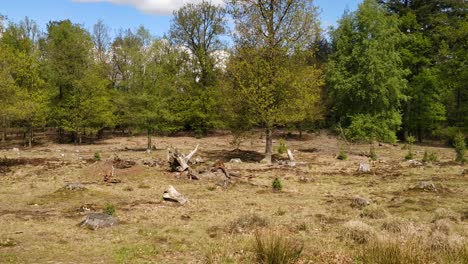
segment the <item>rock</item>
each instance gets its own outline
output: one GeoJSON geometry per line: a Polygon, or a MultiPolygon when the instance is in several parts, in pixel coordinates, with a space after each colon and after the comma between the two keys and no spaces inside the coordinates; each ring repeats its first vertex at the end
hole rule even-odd
{"type": "Polygon", "coordinates": [[[370,166],[368,163],[361,163],[360,162],[358,171],[362,173],[369,173],[371,171],[370,166]]]}
{"type": "Polygon", "coordinates": [[[11,149],[13,150],[11,151],[15,152],[19,152],[20,151],[19,148],[15,148],[17,147],[11,149]]]}
{"type": "Polygon", "coordinates": [[[362,197],[357,196],[351,199],[351,206],[356,208],[360,208],[368,206],[372,203],[372,201],[362,197]]]}
{"type": "Polygon", "coordinates": [[[80,191],[88,189],[82,184],[80,183],[69,183],[65,185],[62,189],[72,191],[80,191]]]}
{"type": "Polygon", "coordinates": [[[183,204],[187,203],[187,199],[174,188],[173,186],[169,186],[164,192],[163,195],[163,199],[166,201],[176,202],[182,205],[185,205],[183,204]]]}
{"type": "Polygon", "coordinates": [[[194,161],[195,164],[202,163],[204,163],[204,160],[200,157],[196,157],[194,161]]]}
{"type": "Polygon", "coordinates": [[[309,177],[303,176],[302,175],[299,179],[299,182],[302,183],[309,183],[315,181],[314,179],[309,177]]]}
{"type": "Polygon", "coordinates": [[[408,160],[408,163],[413,166],[422,166],[423,164],[422,162],[415,160],[408,160]]]}
{"type": "Polygon", "coordinates": [[[437,191],[437,189],[434,183],[429,181],[422,181],[418,183],[417,189],[419,189],[425,191],[433,191],[433,192],[437,191]]]}
{"type": "Polygon", "coordinates": [[[165,163],[162,160],[158,159],[146,159],[142,161],[142,164],[146,166],[153,167],[159,167],[163,165],[165,163]]]}
{"type": "Polygon", "coordinates": [[[230,160],[229,163],[242,163],[242,160],[239,158],[234,158],[230,160]]]}
{"type": "Polygon", "coordinates": [[[136,165],[136,163],[135,161],[125,160],[120,159],[122,158],[116,157],[115,157],[113,161],[113,166],[118,169],[126,169],[131,167],[135,165],[136,165]]]}
{"type": "Polygon", "coordinates": [[[92,230],[95,230],[103,228],[111,227],[117,225],[118,225],[119,221],[116,217],[106,214],[102,213],[91,213],[93,214],[88,214],[84,219],[79,225],[82,226],[86,227],[92,230]]]}

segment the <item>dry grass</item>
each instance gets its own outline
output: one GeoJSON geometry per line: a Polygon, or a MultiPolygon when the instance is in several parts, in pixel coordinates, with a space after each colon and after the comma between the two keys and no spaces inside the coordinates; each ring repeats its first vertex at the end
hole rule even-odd
{"type": "Polygon", "coordinates": [[[272,231],[268,232],[264,232],[262,233],[258,232],[255,234],[254,251],[258,263],[265,264],[292,264],[297,262],[303,250],[303,243],[297,240],[288,237],[284,232],[276,231],[272,231]]]}
{"type": "Polygon", "coordinates": [[[467,213],[468,195],[468,177],[459,176],[466,167],[452,162],[454,150],[435,146],[412,146],[416,158],[422,158],[425,149],[438,153],[439,161],[429,166],[414,167],[402,160],[405,151],[399,146],[375,146],[380,159],[372,164],[373,173],[364,175],[356,173],[359,163],[368,162],[369,145],[365,144],[350,144],[347,160],[335,160],[341,145],[334,136],[324,133],[306,136],[307,140],[287,140],[286,145],[295,151],[296,167],[260,164],[265,142],[256,133],[240,145],[240,150],[232,151],[230,136],[216,136],[198,139],[188,137],[156,138],[157,150],[148,153],[141,149],[145,144],[145,137],[113,138],[94,145],[61,145],[48,143],[32,149],[21,149],[19,153],[0,148],[0,156],[20,163],[6,162],[0,174],[0,263],[255,263],[257,257],[252,247],[256,232],[262,233],[266,230],[283,230],[282,239],[290,241],[296,239],[303,242],[304,249],[300,258],[300,263],[355,263],[363,259],[375,260],[376,256],[365,256],[362,252],[380,252],[389,259],[399,255],[400,263],[407,258],[419,254],[416,247],[413,254],[384,241],[379,245],[372,242],[387,236],[396,237],[405,241],[418,241],[425,252],[435,252],[427,256],[430,263],[467,263],[466,242],[468,235],[467,213]],[[199,167],[208,166],[219,160],[224,160],[228,169],[239,175],[228,188],[220,188],[213,183],[189,180],[178,174],[168,172],[166,167],[145,167],[141,161],[151,159],[166,160],[166,147],[173,146],[187,154],[196,144],[200,144],[199,155],[207,162],[199,167]],[[87,213],[103,211],[108,203],[114,205],[121,225],[107,229],[91,231],[76,226],[87,213]],[[125,160],[135,161],[136,165],[128,169],[117,169],[114,174],[123,182],[115,184],[103,183],[103,177],[110,167],[109,162],[116,155],[125,160]],[[172,185],[190,200],[184,207],[162,201],[161,196],[167,185],[172,185]],[[450,190],[446,192],[410,191],[421,181],[431,181],[450,190]],[[367,197],[375,204],[361,209],[350,206],[350,199],[357,196],[367,197]],[[60,189],[67,183],[82,183],[88,189],[81,191],[65,191],[60,189]],[[282,192],[272,192],[272,181],[281,178],[282,192]],[[238,164],[228,163],[231,158],[240,158],[243,162],[238,164]],[[306,184],[300,182],[300,176],[315,180],[306,184]],[[94,161],[95,152],[100,152],[101,161],[94,161]]]}

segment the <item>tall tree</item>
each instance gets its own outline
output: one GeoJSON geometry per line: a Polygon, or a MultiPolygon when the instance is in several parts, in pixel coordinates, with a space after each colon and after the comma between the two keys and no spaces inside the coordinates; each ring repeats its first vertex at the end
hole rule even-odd
{"type": "Polygon", "coordinates": [[[192,68],[193,80],[193,84],[186,93],[186,97],[180,103],[186,111],[182,111],[187,126],[199,133],[205,134],[209,128],[216,126],[219,119],[218,113],[220,97],[218,83],[219,68],[216,67],[220,62],[218,58],[223,51],[224,46],[221,37],[227,32],[226,13],[224,8],[220,6],[214,5],[207,1],[203,1],[199,3],[188,3],[174,13],[170,31],[170,38],[174,44],[180,46],[189,51],[189,55],[192,59],[190,64],[192,68]]]}
{"type": "Polygon", "coordinates": [[[259,0],[255,1],[241,0],[229,1],[229,9],[234,18],[237,33],[235,35],[236,51],[231,72],[235,90],[237,90],[239,98],[246,104],[256,123],[265,129],[266,138],[265,153],[265,161],[271,164],[272,148],[272,132],[275,126],[299,121],[304,118],[304,106],[313,103],[314,99],[314,82],[310,82],[309,78],[317,77],[307,70],[302,71],[302,67],[307,68],[302,58],[308,44],[313,42],[319,31],[317,9],[311,0],[292,0],[288,1],[274,0],[259,0]]]}
{"type": "Polygon", "coordinates": [[[338,28],[332,32],[333,52],[331,59],[328,65],[327,80],[330,96],[333,101],[333,112],[336,120],[346,127],[350,138],[357,140],[379,140],[392,142],[396,140],[396,132],[401,124],[400,106],[405,97],[402,92],[406,86],[405,76],[406,72],[403,68],[400,54],[397,49],[402,39],[402,35],[398,27],[397,17],[387,15],[384,9],[374,0],[364,0],[356,12],[346,13],[338,23],[338,28]]]}

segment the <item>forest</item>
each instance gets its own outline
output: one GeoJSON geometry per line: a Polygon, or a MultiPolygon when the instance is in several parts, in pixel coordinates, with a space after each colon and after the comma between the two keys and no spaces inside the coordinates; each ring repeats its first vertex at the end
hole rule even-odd
{"type": "MultiPolygon", "coordinates": [[[[353,141],[368,141],[395,142],[414,135],[420,143],[426,139],[440,139],[450,142],[457,133],[467,133],[468,125],[467,14],[466,2],[449,0],[431,1],[365,0],[355,12],[346,12],[327,36],[319,20],[318,7],[308,0],[266,2],[231,1],[224,7],[205,2],[186,5],[174,13],[170,30],[162,38],[155,38],[142,26],[136,29],[121,29],[113,39],[104,21],[98,21],[89,32],[81,25],[68,20],[49,22],[45,31],[41,31],[36,23],[27,17],[20,22],[8,21],[8,14],[2,14],[0,46],[0,108],[2,142],[7,141],[9,128],[21,129],[25,145],[35,145],[34,130],[47,127],[56,129],[58,141],[80,143],[101,139],[104,130],[119,130],[128,133],[145,133],[148,137],[147,147],[152,148],[151,135],[169,135],[178,131],[190,131],[199,136],[207,135],[211,130],[226,129],[239,136],[253,128],[264,129],[267,140],[276,127],[303,132],[321,128],[331,128],[353,141]]],[[[271,157],[271,144],[266,143],[266,153],[271,157]]]]}

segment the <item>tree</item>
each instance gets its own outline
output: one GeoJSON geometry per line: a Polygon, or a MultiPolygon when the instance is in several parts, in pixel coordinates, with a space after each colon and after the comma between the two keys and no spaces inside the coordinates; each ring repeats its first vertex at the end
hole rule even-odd
{"type": "Polygon", "coordinates": [[[406,86],[405,76],[406,72],[402,66],[400,54],[397,49],[402,39],[402,35],[398,27],[398,22],[395,16],[388,16],[383,8],[379,6],[375,0],[365,0],[359,7],[357,11],[352,13],[345,13],[338,26],[332,33],[333,52],[327,69],[327,83],[333,106],[333,113],[335,121],[346,127],[346,132],[352,140],[379,140],[392,142],[396,140],[396,132],[401,124],[400,106],[405,97],[402,92],[406,86]]]}
{"type": "Polygon", "coordinates": [[[308,44],[313,42],[319,31],[319,26],[317,20],[317,10],[312,1],[306,0],[276,1],[277,0],[241,1],[234,0],[229,2],[229,9],[235,20],[237,34],[235,35],[236,51],[232,59],[230,72],[233,83],[233,88],[237,93],[238,98],[245,104],[253,122],[263,127],[266,135],[265,161],[271,164],[272,148],[272,132],[275,126],[296,122],[304,119],[305,106],[312,103],[317,98],[316,87],[310,80],[316,77],[305,64],[304,53],[308,44]]]}
{"type": "Polygon", "coordinates": [[[47,109],[48,95],[44,81],[40,75],[39,53],[37,47],[37,40],[36,36],[38,35],[36,23],[27,18],[18,24],[10,23],[4,32],[0,42],[0,44],[10,56],[5,56],[5,63],[9,65],[9,74],[10,78],[6,78],[12,80],[15,84],[16,89],[12,92],[9,110],[11,119],[21,126],[25,128],[25,140],[27,135],[28,147],[32,147],[34,133],[33,135],[34,128],[45,125],[47,109]]]}
{"type": "Polygon", "coordinates": [[[110,101],[110,94],[106,80],[99,72],[94,61],[92,52],[93,44],[91,35],[79,25],[73,24],[68,20],[62,21],[50,22],[47,27],[48,31],[48,35],[45,41],[45,54],[47,70],[47,78],[51,86],[54,88],[51,103],[51,120],[59,129],[62,141],[64,131],[72,132],[75,143],[81,143],[83,135],[87,132],[93,134],[100,128],[110,126],[114,123],[112,114],[114,109],[110,101]]]}
{"type": "Polygon", "coordinates": [[[223,7],[214,5],[207,1],[203,1],[199,3],[188,3],[174,13],[170,31],[170,38],[173,43],[187,50],[191,59],[190,64],[193,77],[193,81],[191,87],[186,91],[186,95],[181,102],[182,108],[181,112],[185,120],[186,126],[196,131],[197,134],[206,134],[208,129],[219,125],[219,104],[220,96],[218,82],[219,68],[216,66],[224,61],[219,61],[219,55],[223,53],[224,46],[221,39],[222,35],[226,34],[227,29],[226,18],[226,13],[223,7]]]}

